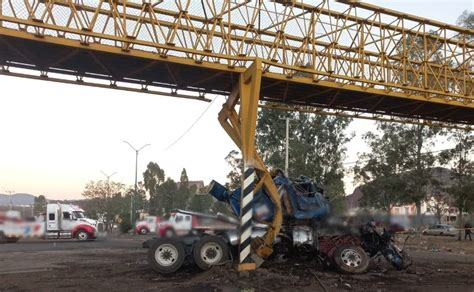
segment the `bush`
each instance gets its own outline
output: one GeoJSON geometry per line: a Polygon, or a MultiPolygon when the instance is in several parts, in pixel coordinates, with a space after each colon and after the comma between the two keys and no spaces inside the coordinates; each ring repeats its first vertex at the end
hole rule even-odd
{"type": "Polygon", "coordinates": [[[123,220],[121,224],[120,225],[120,229],[122,233],[128,233],[133,227],[129,220],[123,220]]]}

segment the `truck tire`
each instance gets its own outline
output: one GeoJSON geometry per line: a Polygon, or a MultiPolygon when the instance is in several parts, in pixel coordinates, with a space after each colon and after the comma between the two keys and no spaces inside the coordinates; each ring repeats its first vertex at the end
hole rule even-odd
{"type": "Polygon", "coordinates": [[[222,238],[215,236],[204,236],[194,245],[193,252],[193,259],[197,266],[203,270],[208,270],[211,266],[219,264],[225,262],[229,260],[229,253],[228,246],[222,238]]]}
{"type": "Polygon", "coordinates": [[[87,241],[89,239],[89,235],[86,231],[82,230],[79,230],[76,235],[76,239],[80,241],[87,241]]]}
{"type": "Polygon", "coordinates": [[[143,227],[143,228],[140,229],[139,232],[140,235],[145,235],[149,232],[148,229],[143,227]]]}
{"type": "Polygon", "coordinates": [[[148,260],[153,269],[158,272],[162,274],[167,274],[172,273],[176,271],[183,265],[185,258],[185,251],[183,243],[180,242],[174,238],[166,238],[165,237],[154,240],[149,249],[148,254],[148,260]]]}
{"type": "Polygon", "coordinates": [[[336,268],[339,271],[346,274],[361,274],[367,271],[369,262],[368,257],[364,250],[360,246],[350,245],[343,245],[337,248],[334,254],[333,261],[336,268]]]}

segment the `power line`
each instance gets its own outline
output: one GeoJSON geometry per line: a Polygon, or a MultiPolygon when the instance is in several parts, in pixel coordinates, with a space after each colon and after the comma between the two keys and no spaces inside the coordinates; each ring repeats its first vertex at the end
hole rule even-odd
{"type": "Polygon", "coordinates": [[[168,150],[181,140],[199,121],[205,114],[209,109],[217,98],[217,95],[216,95],[206,108],[200,115],[191,125],[180,137],[163,150],[163,152],[168,150]]]}

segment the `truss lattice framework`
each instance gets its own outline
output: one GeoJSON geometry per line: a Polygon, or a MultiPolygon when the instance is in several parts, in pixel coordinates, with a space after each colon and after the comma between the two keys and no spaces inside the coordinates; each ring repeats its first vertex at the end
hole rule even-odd
{"type": "Polygon", "coordinates": [[[182,57],[199,64],[221,64],[229,68],[248,67],[255,57],[262,58],[265,74],[275,74],[286,78],[303,77],[315,82],[326,81],[336,84],[348,84],[364,87],[372,87],[385,92],[401,92],[433,100],[469,105],[473,104],[473,56],[474,50],[473,31],[361,3],[346,4],[323,1],[316,5],[311,5],[312,1],[236,1],[232,0],[212,1],[195,1],[187,0],[165,1],[83,0],[79,1],[57,0],[0,0],[0,28],[3,34],[8,34],[7,30],[26,32],[40,38],[50,36],[67,40],[79,40],[82,45],[100,44],[119,48],[124,51],[141,50],[155,53],[164,57],[182,57]]]}

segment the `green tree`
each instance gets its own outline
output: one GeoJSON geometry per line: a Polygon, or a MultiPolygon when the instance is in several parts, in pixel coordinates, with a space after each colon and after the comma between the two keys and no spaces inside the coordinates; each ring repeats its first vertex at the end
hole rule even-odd
{"type": "Polygon", "coordinates": [[[374,180],[367,183],[362,186],[361,189],[363,196],[361,199],[361,206],[373,207],[385,211],[390,216],[392,208],[397,205],[403,203],[403,193],[404,183],[400,176],[394,175],[384,175],[379,177],[374,180]]]}
{"type": "Polygon", "coordinates": [[[352,119],[346,118],[305,113],[289,113],[272,109],[263,109],[258,113],[257,134],[257,147],[264,161],[271,167],[283,169],[285,162],[285,152],[286,128],[284,119],[287,117],[291,118],[290,125],[289,158],[289,172],[290,176],[304,175],[313,178],[324,186],[326,193],[331,199],[335,208],[341,207],[345,193],[343,180],[344,176],[343,162],[346,150],[345,144],[352,139],[345,132],[352,119]]]}
{"type": "MultiPolygon", "coordinates": [[[[452,149],[443,151],[440,155],[440,163],[451,166],[452,179],[455,182],[450,186],[445,189],[451,196],[459,212],[460,225],[464,226],[463,217],[463,212],[470,211],[474,211],[474,162],[471,158],[471,154],[474,148],[474,135],[472,132],[460,130],[454,130],[449,138],[456,146],[452,149]]],[[[461,232],[459,232],[459,241],[461,238],[461,232]]]]}
{"type": "Polygon", "coordinates": [[[191,211],[206,213],[210,213],[213,205],[213,200],[210,195],[204,194],[194,194],[191,198],[189,209],[191,211]]]}
{"type": "Polygon", "coordinates": [[[403,175],[403,179],[406,183],[406,194],[408,202],[415,203],[417,211],[417,224],[421,225],[421,204],[426,198],[430,182],[432,178],[432,167],[436,160],[431,150],[434,145],[435,138],[439,137],[440,129],[431,127],[424,125],[398,125],[399,131],[393,133],[400,136],[404,141],[403,152],[404,156],[402,166],[404,171],[403,175]]]}
{"type": "Polygon", "coordinates": [[[402,182],[399,172],[402,168],[403,158],[403,153],[406,146],[403,140],[396,133],[399,129],[392,127],[385,127],[385,124],[378,123],[378,127],[379,133],[369,132],[363,135],[363,139],[369,147],[370,152],[360,154],[356,165],[354,168],[355,180],[363,184],[361,190],[363,194],[362,201],[363,205],[384,210],[390,214],[391,209],[396,205],[404,202],[405,186],[402,182]]]}
{"type": "Polygon", "coordinates": [[[159,195],[158,205],[160,206],[158,214],[163,215],[169,214],[172,210],[176,208],[177,186],[176,182],[170,178],[167,178],[167,180],[158,186],[157,191],[159,195]]]}
{"type": "Polygon", "coordinates": [[[189,181],[187,173],[185,168],[183,168],[180,178],[179,187],[177,191],[177,192],[174,204],[174,208],[181,209],[185,209],[188,207],[188,203],[190,196],[189,181]]]}
{"type": "Polygon", "coordinates": [[[46,212],[46,208],[47,202],[46,197],[43,195],[39,195],[41,196],[35,197],[34,202],[34,214],[37,215],[41,214],[46,212]]]}
{"type": "Polygon", "coordinates": [[[165,175],[164,170],[160,168],[158,164],[154,162],[149,162],[146,170],[143,174],[144,182],[144,186],[146,190],[149,194],[149,213],[152,215],[156,215],[160,214],[160,200],[159,186],[163,183],[165,179],[165,175]]]}
{"type": "Polygon", "coordinates": [[[440,134],[439,129],[431,128],[425,125],[409,125],[394,123],[377,122],[378,133],[370,132],[364,135],[364,139],[369,146],[371,152],[360,155],[359,161],[354,170],[358,180],[364,183],[373,183],[369,188],[372,193],[366,195],[374,197],[370,200],[373,205],[377,193],[386,195],[380,195],[378,205],[384,205],[386,211],[390,203],[386,199],[392,200],[391,205],[405,203],[415,203],[417,210],[417,222],[420,223],[421,217],[421,203],[426,199],[429,185],[432,178],[432,166],[436,160],[431,150],[436,137],[440,134]],[[391,194],[386,194],[390,190],[391,194]]]}
{"type": "Polygon", "coordinates": [[[124,184],[107,180],[101,180],[99,181],[91,181],[87,183],[83,192],[82,195],[87,198],[95,202],[96,208],[97,213],[103,214],[105,220],[106,228],[107,229],[111,228],[115,222],[117,215],[124,213],[123,207],[125,199],[123,195],[126,191],[124,184]]]}
{"type": "MultiPolygon", "coordinates": [[[[457,21],[457,25],[470,29],[474,29],[474,12],[470,12],[467,10],[466,10],[458,17],[457,21]]],[[[467,40],[469,41],[474,39],[474,36],[469,34],[466,34],[467,40]]]]}
{"type": "Polygon", "coordinates": [[[217,200],[212,198],[213,202],[214,201],[212,205],[212,212],[215,213],[221,213],[227,215],[233,215],[228,203],[217,201],[217,200]]]}
{"type": "Polygon", "coordinates": [[[231,168],[231,169],[227,176],[228,180],[225,185],[227,189],[235,189],[241,186],[241,179],[243,166],[243,162],[241,154],[237,151],[235,150],[231,150],[225,159],[231,168]]]}
{"type": "MultiPolygon", "coordinates": [[[[128,212],[129,217],[130,201],[133,200],[133,207],[134,211],[133,218],[139,218],[140,212],[145,212],[145,210],[148,210],[149,206],[148,202],[146,198],[146,192],[143,188],[139,188],[137,189],[137,193],[135,195],[135,191],[134,187],[130,187],[126,192],[125,196],[127,204],[128,204],[128,208],[124,209],[128,212]]],[[[124,214],[122,214],[122,219],[124,219],[124,214]]]]}

